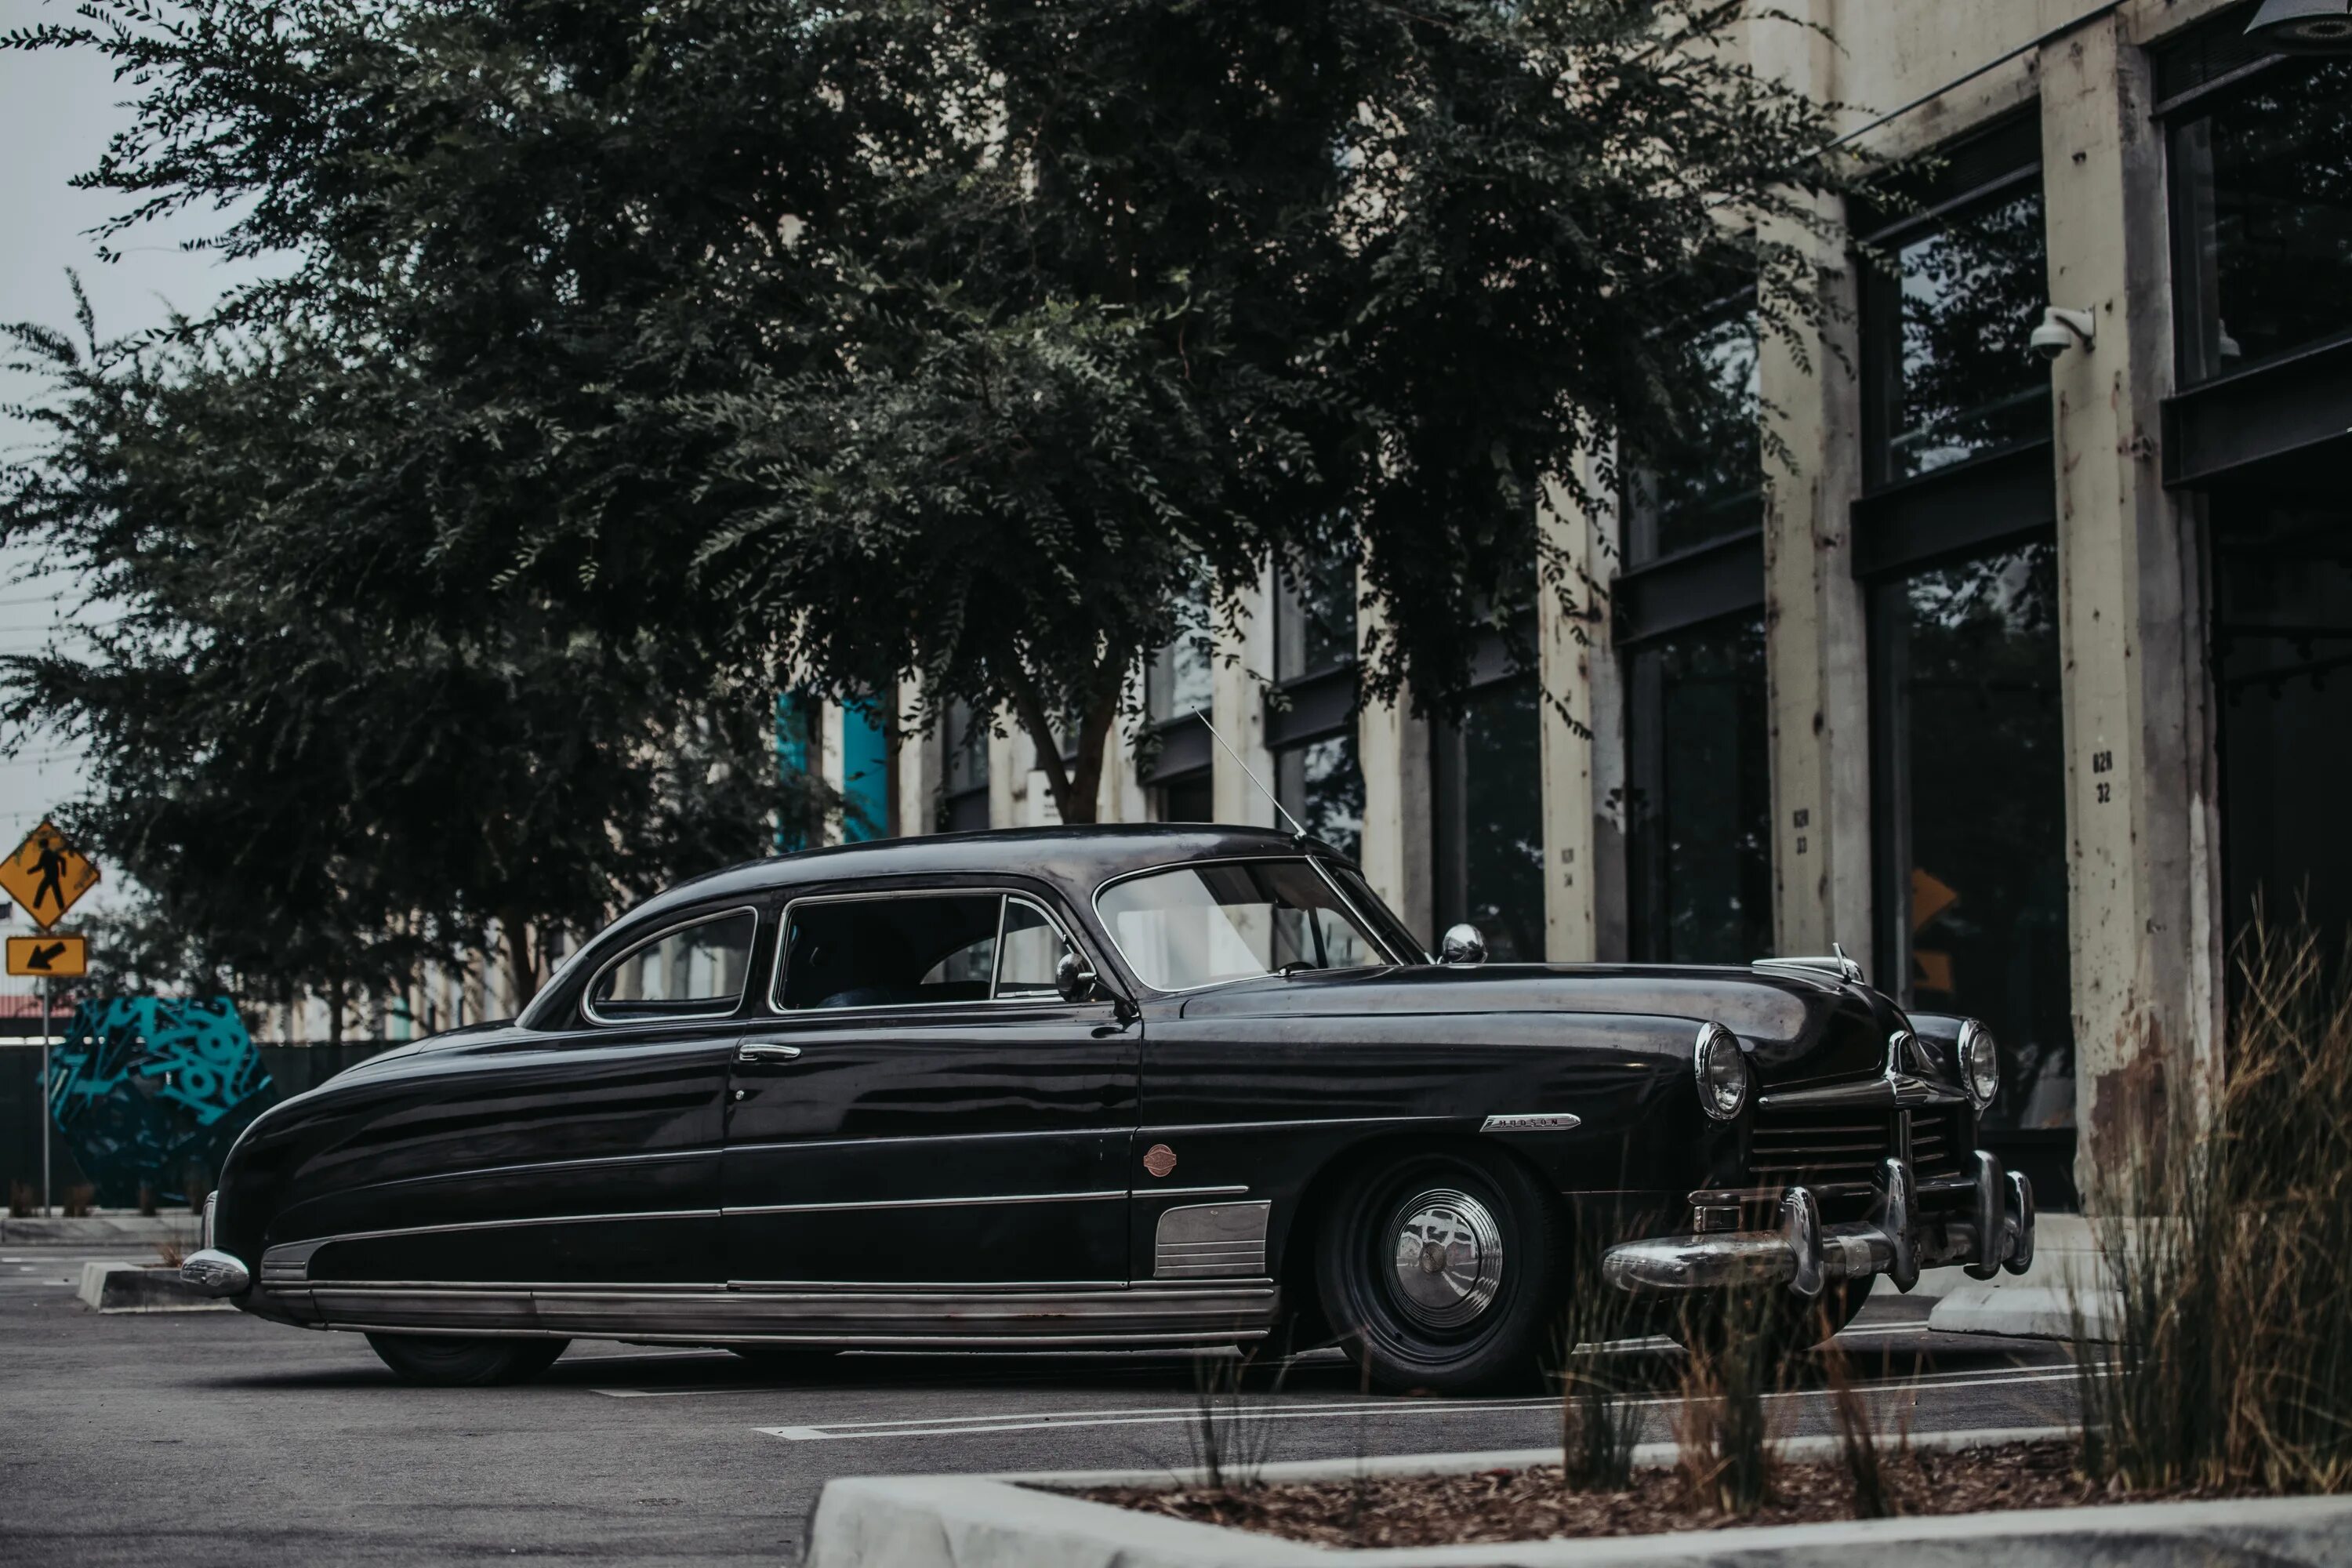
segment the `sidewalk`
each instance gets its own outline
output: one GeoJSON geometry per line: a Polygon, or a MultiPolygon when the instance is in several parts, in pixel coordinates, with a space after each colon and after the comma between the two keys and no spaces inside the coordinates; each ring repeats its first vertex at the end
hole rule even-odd
{"type": "Polygon", "coordinates": [[[2045,1213],[2038,1216],[2035,1262],[2024,1276],[2001,1273],[1987,1282],[1971,1279],[1958,1268],[1926,1270],[1914,1295],[1936,1300],[1927,1323],[1932,1331],[2027,1338],[2071,1339],[2077,1295],[2095,1332],[2106,1318],[2093,1285],[2099,1254],[2089,1222],[2081,1215],[2045,1213]]]}
{"type": "Polygon", "coordinates": [[[201,1217],[194,1213],[181,1212],[145,1216],[131,1213],[112,1213],[74,1217],[0,1216],[0,1246],[137,1247],[175,1241],[193,1248],[199,1237],[201,1217]]]}

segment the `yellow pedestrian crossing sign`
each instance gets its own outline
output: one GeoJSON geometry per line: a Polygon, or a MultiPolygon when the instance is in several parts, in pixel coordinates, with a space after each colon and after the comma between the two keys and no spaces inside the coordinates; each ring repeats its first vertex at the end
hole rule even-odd
{"type": "Polygon", "coordinates": [[[64,832],[45,819],[0,866],[0,888],[13,897],[35,923],[46,929],[53,925],[100,879],[98,866],[74,848],[64,832]]]}

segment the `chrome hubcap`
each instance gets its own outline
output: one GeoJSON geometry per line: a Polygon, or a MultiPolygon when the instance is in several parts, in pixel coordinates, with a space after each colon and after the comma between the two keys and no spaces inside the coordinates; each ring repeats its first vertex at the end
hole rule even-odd
{"type": "Polygon", "coordinates": [[[1401,1305],[1412,1320],[1430,1328],[1455,1328],[1472,1321],[1494,1301],[1501,1282],[1504,1257],[1499,1227],[1490,1211],[1475,1198],[1450,1188],[1418,1193],[1399,1207],[1391,1226],[1393,1268],[1401,1305]]]}

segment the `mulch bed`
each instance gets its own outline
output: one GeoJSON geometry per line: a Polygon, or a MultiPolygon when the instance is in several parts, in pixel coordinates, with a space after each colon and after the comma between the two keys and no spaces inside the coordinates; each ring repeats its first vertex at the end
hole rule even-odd
{"type": "MultiPolygon", "coordinates": [[[[1568,1492],[1559,1466],[1456,1475],[1372,1477],[1360,1480],[1269,1485],[1239,1490],[1096,1488],[1076,1495],[1135,1510],[1339,1547],[1401,1547],[1642,1534],[1841,1521],[1854,1519],[1853,1481],[1842,1462],[1784,1463],[1777,1473],[1773,1500],[1744,1518],[1694,1507],[1674,1470],[1638,1471],[1633,1489],[1617,1494],[1568,1492]]],[[[2086,1482],[2076,1471],[2078,1447],[2070,1441],[2047,1441],[1960,1451],[1886,1456],[1886,1487],[1899,1514],[1929,1515],[2063,1507],[2148,1499],[2086,1482]]]]}

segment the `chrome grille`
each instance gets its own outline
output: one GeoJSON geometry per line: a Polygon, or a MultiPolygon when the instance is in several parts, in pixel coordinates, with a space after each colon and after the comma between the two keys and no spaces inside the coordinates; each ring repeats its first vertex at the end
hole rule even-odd
{"type": "Polygon", "coordinates": [[[1759,1115],[1751,1132],[1750,1166],[1754,1182],[1759,1188],[1801,1184],[1818,1189],[1875,1183],[1884,1160],[1893,1153],[1893,1121],[1887,1112],[1842,1110],[1759,1115]]]}
{"type": "Polygon", "coordinates": [[[1945,1108],[1907,1110],[1914,1180],[1935,1180],[1959,1176],[1964,1173],[1962,1152],[1956,1124],[1957,1113],[1945,1108]]]}

